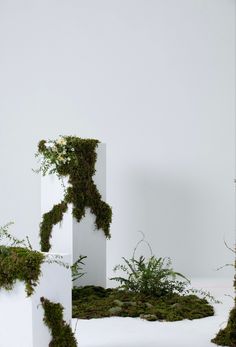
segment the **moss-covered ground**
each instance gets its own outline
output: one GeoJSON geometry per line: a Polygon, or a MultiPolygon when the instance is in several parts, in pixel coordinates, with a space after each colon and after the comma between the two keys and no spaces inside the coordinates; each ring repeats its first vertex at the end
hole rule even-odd
{"type": "Polygon", "coordinates": [[[201,299],[195,295],[190,295],[182,296],[178,294],[174,294],[160,298],[149,296],[145,296],[134,293],[116,289],[105,289],[101,287],[89,286],[74,288],[72,293],[73,301],[73,318],[87,319],[108,317],[112,316],[129,317],[139,317],[148,320],[153,321],[157,320],[162,321],[176,321],[186,319],[192,320],[206,317],[214,315],[214,309],[205,299],[201,299]]]}

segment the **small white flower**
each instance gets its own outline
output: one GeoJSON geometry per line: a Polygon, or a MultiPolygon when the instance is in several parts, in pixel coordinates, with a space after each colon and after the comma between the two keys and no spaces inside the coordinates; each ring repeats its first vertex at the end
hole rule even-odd
{"type": "Polygon", "coordinates": [[[58,157],[59,162],[60,161],[64,161],[64,159],[60,154],[58,157]]]}
{"type": "Polygon", "coordinates": [[[66,139],[62,137],[56,140],[56,142],[57,144],[62,145],[66,145],[67,143],[66,139]]]}
{"type": "Polygon", "coordinates": [[[45,147],[47,148],[51,148],[53,145],[54,144],[47,142],[49,143],[45,143],[45,147]]]}

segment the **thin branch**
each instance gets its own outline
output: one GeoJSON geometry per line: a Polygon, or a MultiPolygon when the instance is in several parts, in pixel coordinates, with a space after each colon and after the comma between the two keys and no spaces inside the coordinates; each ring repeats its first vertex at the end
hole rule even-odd
{"type": "Polygon", "coordinates": [[[227,248],[228,249],[235,254],[236,252],[236,250],[235,250],[228,246],[228,245],[225,240],[224,238],[224,243],[227,248]]]}
{"type": "Polygon", "coordinates": [[[145,243],[148,247],[151,255],[152,257],[153,253],[152,249],[150,245],[145,239],[145,235],[142,231],[138,231],[140,234],[141,232],[142,237],[140,241],[139,240],[135,247],[133,253],[133,258],[134,260],[135,256],[137,250],[141,243],[145,243]]]}
{"type": "Polygon", "coordinates": [[[230,266],[234,267],[234,265],[232,264],[226,264],[216,269],[216,271],[218,271],[226,267],[230,266]]]}

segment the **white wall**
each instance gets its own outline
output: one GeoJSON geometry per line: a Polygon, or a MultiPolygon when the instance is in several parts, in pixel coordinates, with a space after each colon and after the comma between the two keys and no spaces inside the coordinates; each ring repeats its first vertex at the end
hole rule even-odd
{"type": "Polygon", "coordinates": [[[36,166],[34,156],[37,142],[42,138],[53,138],[61,134],[73,134],[85,137],[93,137],[107,143],[107,197],[113,208],[112,240],[108,243],[109,274],[122,255],[129,256],[138,237],[136,231],[142,229],[157,255],[171,256],[177,269],[191,276],[229,276],[227,270],[218,273],[213,270],[228,261],[231,256],[224,246],[223,238],[233,245],[234,235],[234,175],[235,59],[235,0],[33,0],[0,0],[0,7],[0,188],[0,225],[14,219],[16,224],[13,230],[19,235],[28,234],[36,245],[40,215],[40,179],[30,169],[36,166]]]}

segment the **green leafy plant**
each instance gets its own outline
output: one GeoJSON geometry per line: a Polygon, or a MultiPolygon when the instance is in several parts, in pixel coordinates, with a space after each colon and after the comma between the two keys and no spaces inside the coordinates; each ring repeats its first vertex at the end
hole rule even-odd
{"type": "Polygon", "coordinates": [[[169,258],[156,258],[153,254],[151,246],[145,239],[145,235],[141,232],[142,236],[141,240],[137,244],[134,249],[133,254],[131,259],[127,259],[123,257],[124,264],[120,264],[114,267],[114,272],[121,271],[126,275],[110,278],[120,283],[119,289],[136,293],[140,293],[149,296],[161,297],[177,293],[181,295],[189,295],[196,294],[206,300],[216,303],[220,303],[208,292],[201,289],[195,289],[190,287],[190,281],[181,273],[174,271],[171,259],[169,258]],[[145,243],[149,248],[151,255],[148,259],[143,256],[136,258],[136,252],[141,243],[145,243]]]}
{"type": "Polygon", "coordinates": [[[120,283],[120,289],[159,297],[174,293],[175,292],[182,293],[190,281],[182,274],[173,270],[172,263],[170,258],[157,258],[152,254],[152,250],[149,243],[145,239],[143,232],[142,235],[142,239],[137,244],[135,248],[131,259],[122,258],[125,264],[120,264],[114,267],[114,272],[121,271],[125,273],[126,277],[118,276],[110,279],[120,283]],[[135,255],[138,247],[143,242],[147,244],[151,253],[151,257],[147,259],[143,256],[136,258],[135,255]],[[179,281],[178,278],[184,279],[179,281]]]}
{"type": "Polygon", "coordinates": [[[49,329],[51,333],[52,339],[50,343],[49,342],[49,347],[77,347],[77,342],[69,324],[66,323],[63,318],[63,313],[64,307],[59,303],[54,303],[43,297],[42,296],[41,301],[44,311],[44,321],[46,325],[49,329]]]}
{"type": "Polygon", "coordinates": [[[215,300],[210,294],[203,291],[193,290],[189,286],[189,281],[186,277],[179,273],[174,271],[171,262],[170,258],[156,258],[153,254],[150,244],[146,240],[142,232],[142,238],[135,246],[131,260],[123,257],[124,264],[116,266],[114,271],[120,271],[126,275],[111,278],[121,285],[117,288],[111,288],[105,289],[101,287],[95,286],[74,287],[72,291],[73,307],[73,318],[86,319],[108,317],[112,316],[131,317],[139,317],[143,319],[153,321],[157,320],[176,321],[184,319],[196,319],[214,315],[214,309],[209,303],[207,299],[215,300]],[[142,243],[146,244],[150,251],[151,255],[147,260],[144,256],[136,257],[136,253],[137,249],[142,243]],[[193,291],[201,296],[194,295],[193,291]]]}
{"type": "Polygon", "coordinates": [[[120,288],[126,290],[141,293],[145,295],[151,295],[159,297],[177,292],[183,292],[186,286],[189,282],[183,275],[173,270],[172,265],[170,258],[156,258],[155,256],[151,256],[149,259],[145,259],[145,257],[141,256],[137,259],[133,258],[129,259],[123,258],[125,265],[117,265],[114,269],[114,271],[122,270],[128,277],[114,277],[110,279],[120,282],[120,288]],[[177,280],[178,277],[183,279],[186,281],[181,281],[177,280]]]}
{"type": "Polygon", "coordinates": [[[96,216],[95,222],[97,229],[102,229],[108,239],[110,236],[110,226],[112,218],[112,212],[111,208],[107,203],[103,201],[101,196],[93,180],[95,172],[95,167],[97,156],[96,151],[99,141],[92,139],[84,139],[73,136],[61,136],[56,140],[41,140],[38,145],[38,151],[36,155],[39,159],[41,163],[39,169],[35,172],[40,172],[44,175],[51,174],[55,174],[60,178],[64,188],[64,196],[63,200],[53,207],[52,210],[44,214],[40,227],[40,236],[41,250],[47,252],[51,249],[50,240],[53,226],[57,224],[63,220],[63,215],[67,210],[68,204],[72,204],[73,208],[72,214],[79,223],[84,215],[85,217],[86,208],[90,208],[91,212],[96,216]],[[64,183],[63,178],[68,178],[68,185],[66,188],[64,183]]]}
{"type": "Polygon", "coordinates": [[[21,246],[29,249],[32,250],[32,246],[31,244],[28,236],[27,235],[25,239],[20,240],[12,235],[9,231],[9,227],[10,227],[15,223],[11,221],[5,225],[0,227],[0,246],[3,242],[4,246],[10,246],[12,247],[21,246]]]}
{"type": "Polygon", "coordinates": [[[82,261],[88,257],[80,255],[76,262],[71,266],[72,276],[72,281],[75,281],[80,278],[84,276],[85,274],[85,272],[82,272],[83,268],[83,266],[86,264],[82,261]]]}
{"type": "MultiPolygon", "coordinates": [[[[216,344],[217,345],[223,346],[236,347],[236,258],[234,264],[227,264],[224,266],[234,266],[235,271],[234,280],[234,289],[235,295],[234,302],[234,306],[230,312],[227,324],[225,328],[220,330],[216,336],[216,337],[212,339],[212,342],[216,344]]],[[[234,251],[233,249],[232,249],[226,245],[236,256],[236,246],[234,251]]]]}

